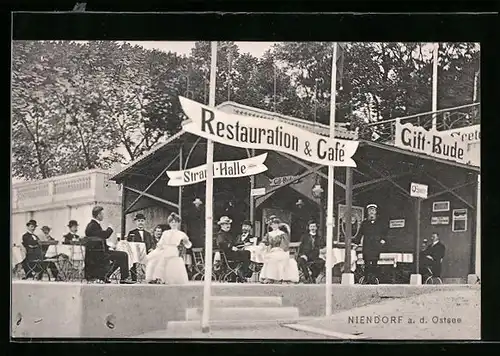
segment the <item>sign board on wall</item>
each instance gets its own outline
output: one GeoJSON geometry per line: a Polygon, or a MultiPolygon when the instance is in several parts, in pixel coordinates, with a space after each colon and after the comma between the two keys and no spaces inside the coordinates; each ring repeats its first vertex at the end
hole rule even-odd
{"type": "Polygon", "coordinates": [[[426,199],[428,195],[428,186],[423,184],[420,184],[412,182],[410,186],[410,194],[412,197],[423,198],[421,199],[426,199]]]}
{"type": "Polygon", "coordinates": [[[395,146],[407,150],[443,159],[457,162],[467,164],[469,160],[468,155],[468,147],[466,142],[464,142],[457,137],[453,137],[448,133],[444,133],[440,131],[433,130],[429,131],[420,126],[415,126],[410,123],[401,124],[398,120],[396,123],[396,129],[395,146]]]}
{"type": "Polygon", "coordinates": [[[450,202],[448,201],[435,201],[437,202],[433,202],[432,208],[432,212],[446,212],[450,210],[450,202]]]}
{"type": "Polygon", "coordinates": [[[251,196],[258,196],[265,195],[266,193],[266,189],[265,187],[263,188],[257,188],[251,189],[251,196]]]}
{"type": "Polygon", "coordinates": [[[405,225],[405,219],[394,219],[389,221],[389,228],[403,228],[405,225]]]}
{"type": "Polygon", "coordinates": [[[467,231],[467,219],[468,211],[465,207],[461,209],[454,209],[452,213],[452,231],[455,232],[463,232],[467,231]]]}
{"type": "Polygon", "coordinates": [[[272,187],[275,186],[279,186],[284,185],[291,181],[292,181],[298,177],[299,176],[295,176],[291,175],[292,176],[285,176],[277,177],[270,179],[269,179],[271,188],[272,187]]]}
{"type": "Polygon", "coordinates": [[[448,225],[449,223],[449,217],[447,216],[432,216],[431,219],[431,225],[448,225]]]}

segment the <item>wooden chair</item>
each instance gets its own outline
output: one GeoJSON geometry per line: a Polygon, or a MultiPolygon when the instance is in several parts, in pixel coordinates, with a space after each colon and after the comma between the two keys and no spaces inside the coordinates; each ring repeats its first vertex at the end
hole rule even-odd
{"type": "MultiPolygon", "coordinates": [[[[193,262],[193,272],[192,279],[195,280],[204,280],[205,274],[204,248],[192,248],[193,262]]],[[[216,271],[212,271],[212,280],[216,282],[217,278],[215,272],[216,271]]]]}

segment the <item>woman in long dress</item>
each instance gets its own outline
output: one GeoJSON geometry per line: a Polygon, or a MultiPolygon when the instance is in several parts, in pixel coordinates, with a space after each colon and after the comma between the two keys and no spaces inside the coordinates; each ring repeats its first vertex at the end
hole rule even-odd
{"type": "Polygon", "coordinates": [[[264,264],[260,273],[260,279],[262,283],[279,283],[283,282],[288,283],[297,283],[299,280],[299,273],[296,261],[290,257],[289,251],[290,229],[288,225],[283,223],[278,219],[273,219],[271,222],[271,227],[272,231],[267,234],[268,251],[265,255],[264,260],[264,264]]]}
{"type": "Polygon", "coordinates": [[[182,243],[186,248],[191,248],[191,243],[187,235],[183,232],[179,230],[181,219],[177,214],[173,213],[167,219],[170,229],[163,232],[161,237],[157,244],[156,249],[147,255],[146,264],[146,282],[154,284],[185,284],[189,281],[184,261],[179,255],[179,247],[182,243]]]}

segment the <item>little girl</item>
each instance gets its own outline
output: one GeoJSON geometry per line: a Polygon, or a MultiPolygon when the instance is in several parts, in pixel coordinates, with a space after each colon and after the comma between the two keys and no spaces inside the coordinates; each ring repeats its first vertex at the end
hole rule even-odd
{"type": "Polygon", "coordinates": [[[188,281],[188,275],[184,264],[184,260],[179,256],[179,247],[182,243],[186,248],[191,248],[191,243],[187,235],[179,229],[181,221],[180,216],[172,212],[167,221],[170,229],[163,232],[155,250],[147,255],[146,266],[146,281],[153,284],[186,284],[188,281]]]}

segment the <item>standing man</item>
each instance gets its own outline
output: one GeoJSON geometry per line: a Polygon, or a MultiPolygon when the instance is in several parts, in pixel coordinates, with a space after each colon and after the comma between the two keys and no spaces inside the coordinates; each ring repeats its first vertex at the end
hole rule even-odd
{"type": "MultiPolygon", "coordinates": [[[[136,224],[136,228],[130,231],[127,237],[127,241],[131,242],[135,242],[144,243],[146,248],[146,253],[150,252],[152,248],[152,236],[149,232],[144,229],[146,220],[145,216],[141,213],[139,213],[135,216],[134,220],[136,224]]],[[[131,275],[132,281],[137,281],[137,271],[138,263],[134,263],[130,271],[131,275]]]]}
{"type": "Polygon", "coordinates": [[[128,256],[126,252],[110,250],[105,241],[110,237],[114,230],[110,226],[105,230],[102,229],[101,224],[104,218],[103,207],[99,206],[95,206],[92,210],[92,219],[88,224],[85,231],[86,236],[98,242],[98,245],[95,245],[87,249],[85,265],[87,270],[89,263],[100,267],[103,262],[105,270],[103,276],[99,272],[99,277],[103,277],[105,283],[109,283],[109,276],[120,267],[120,284],[132,284],[134,283],[128,280],[129,275],[128,256]],[[107,271],[107,266],[112,261],[112,265],[111,270],[107,271]]]}
{"type": "Polygon", "coordinates": [[[421,269],[420,273],[423,275],[428,275],[427,267],[432,273],[433,277],[440,277],[441,275],[442,260],[445,254],[445,248],[444,244],[440,241],[438,233],[434,232],[431,239],[431,243],[421,254],[421,259],[420,263],[421,265],[420,269],[421,269]]]}
{"type": "Polygon", "coordinates": [[[377,276],[377,265],[382,247],[386,243],[385,238],[387,234],[386,226],[377,216],[377,204],[369,204],[366,206],[368,218],[362,222],[358,236],[353,241],[354,244],[361,244],[361,238],[363,238],[362,247],[362,251],[365,269],[364,272],[365,281],[368,283],[377,276]]]}
{"type": "Polygon", "coordinates": [[[318,276],[324,268],[325,262],[323,259],[319,258],[320,250],[326,247],[326,240],[318,234],[318,224],[313,220],[308,221],[308,233],[303,235],[300,241],[300,245],[298,251],[298,255],[299,257],[297,261],[299,267],[302,271],[307,281],[315,281],[318,276]],[[311,273],[308,272],[310,267],[311,273]],[[311,262],[308,267],[308,262],[311,262]]]}

